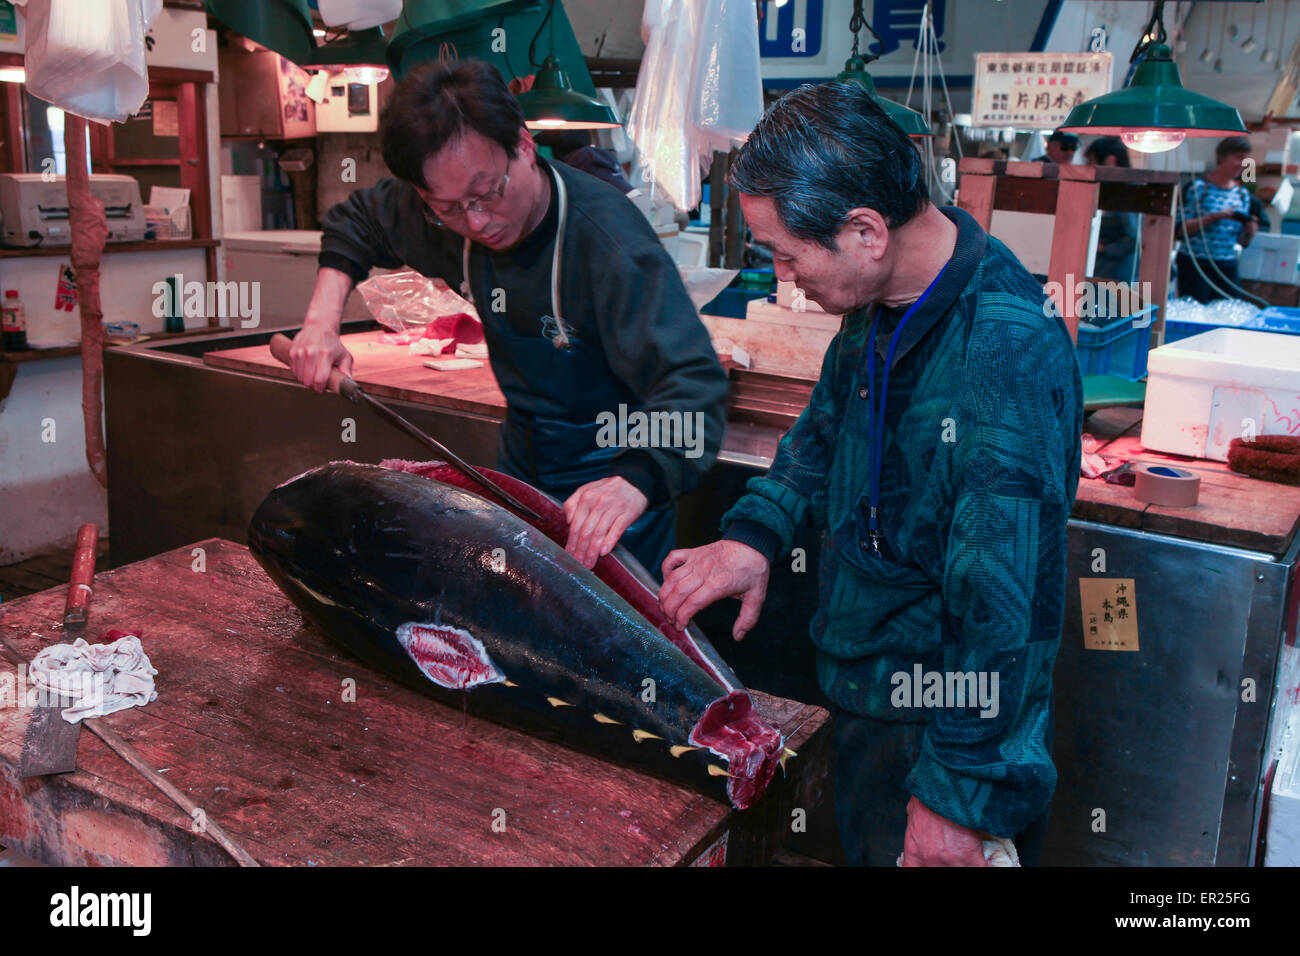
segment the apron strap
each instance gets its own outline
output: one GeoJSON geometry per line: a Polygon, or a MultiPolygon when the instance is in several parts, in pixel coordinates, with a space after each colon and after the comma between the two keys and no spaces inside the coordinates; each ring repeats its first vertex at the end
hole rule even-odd
{"type": "Polygon", "coordinates": [[[461,295],[477,310],[474,300],[470,278],[470,260],[471,240],[466,236],[463,246],[462,262],[463,280],[461,286],[461,295]]]}
{"type": "Polygon", "coordinates": [[[567,216],[567,192],[562,178],[555,171],[550,170],[556,184],[559,209],[559,216],[552,262],[551,279],[552,314],[557,326],[557,333],[554,343],[557,348],[570,348],[569,336],[561,313],[560,302],[560,260],[564,239],[567,216]]]}

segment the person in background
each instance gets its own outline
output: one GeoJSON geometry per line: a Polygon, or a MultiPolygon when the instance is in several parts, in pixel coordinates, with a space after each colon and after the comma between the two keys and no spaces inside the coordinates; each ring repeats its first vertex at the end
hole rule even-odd
{"type": "Polygon", "coordinates": [[[1058,164],[1072,164],[1079,145],[1079,141],[1077,136],[1057,130],[1050,135],[1046,144],[1046,153],[1037,157],[1032,161],[1039,162],[1048,162],[1058,164]]]}
{"type": "Polygon", "coordinates": [[[1176,263],[1179,295],[1192,297],[1203,303],[1235,295],[1238,282],[1236,244],[1248,245],[1258,228],[1258,221],[1251,218],[1250,194],[1240,182],[1241,173],[1252,150],[1249,138],[1238,136],[1221,140],[1216,149],[1216,167],[1204,176],[1196,178],[1184,192],[1182,206],[1178,211],[1176,234],[1181,241],[1176,263]]]}
{"type": "Polygon", "coordinates": [[[631,192],[634,188],[626,178],[615,154],[608,150],[593,144],[591,133],[586,130],[575,129],[540,132],[533,136],[538,145],[550,148],[554,159],[613,185],[625,194],[631,192]]]}
{"type": "MultiPolygon", "coordinates": [[[[1140,214],[1111,211],[1103,211],[1101,220],[1095,263],[1092,273],[1094,277],[1129,282],[1136,281],[1135,271],[1137,240],[1140,224],[1140,214]]],[[[1089,144],[1084,152],[1088,165],[1129,168],[1131,164],[1128,150],[1119,137],[1100,137],[1089,144]]]]}

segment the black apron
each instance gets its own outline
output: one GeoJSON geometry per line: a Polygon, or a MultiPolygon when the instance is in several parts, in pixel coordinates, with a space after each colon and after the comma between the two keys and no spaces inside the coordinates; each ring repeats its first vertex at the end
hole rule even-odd
{"type": "MultiPolygon", "coordinates": [[[[562,179],[547,168],[556,184],[559,213],[551,278],[552,316],[539,316],[536,334],[521,334],[510,326],[503,315],[489,310],[480,313],[493,369],[508,406],[498,443],[498,466],[501,471],[528,482],[562,501],[581,486],[610,475],[610,461],[622,450],[619,446],[599,447],[597,415],[604,411],[616,414],[621,403],[630,411],[641,407],[629,388],[614,375],[598,344],[582,340],[563,319],[559,298],[559,256],[564,238],[567,198],[562,179]]],[[[619,541],[659,580],[662,560],[675,545],[675,506],[671,503],[656,509],[646,509],[619,541]]],[[[464,294],[473,302],[469,243],[466,239],[463,250],[464,294]]],[[[475,277],[481,283],[487,278],[482,270],[475,277]]]]}

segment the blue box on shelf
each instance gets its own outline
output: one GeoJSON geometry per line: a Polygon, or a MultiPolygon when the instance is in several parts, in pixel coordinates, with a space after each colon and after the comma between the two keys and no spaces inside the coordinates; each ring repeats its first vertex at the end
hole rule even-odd
{"type": "Polygon", "coordinates": [[[1076,351],[1082,375],[1108,375],[1131,381],[1138,381],[1146,376],[1151,327],[1158,309],[1152,304],[1131,315],[1105,320],[1101,326],[1086,322],[1079,322],[1076,351]]]}

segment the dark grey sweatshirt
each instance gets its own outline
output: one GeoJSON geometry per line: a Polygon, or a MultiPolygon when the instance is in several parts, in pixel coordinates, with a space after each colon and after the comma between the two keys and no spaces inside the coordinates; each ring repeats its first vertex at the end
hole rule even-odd
{"type": "MultiPolygon", "coordinates": [[[[725,420],[726,377],[674,263],[641,212],[616,188],[562,164],[548,164],[565,182],[569,208],[561,260],[561,312],[576,342],[602,356],[610,380],[565,383],[561,405],[529,389],[526,369],[511,368],[492,355],[492,367],[513,414],[553,416],[577,424],[590,424],[607,407],[611,393],[626,399],[629,409],[703,414],[703,454],[688,458],[686,448],[634,448],[621,450],[610,463],[610,471],[636,485],[656,507],[695,487],[718,454],[725,420]]],[[[429,211],[412,186],[390,177],[334,206],[325,216],[319,265],[338,269],[360,282],[373,266],[388,268],[408,267],[461,288],[463,238],[433,224],[429,211]]],[[[552,183],[552,205],[540,226],[513,249],[498,253],[476,244],[471,254],[472,291],[491,346],[495,334],[543,336],[538,317],[551,313],[551,265],[558,214],[552,183]],[[494,293],[499,288],[504,294],[504,312],[494,312],[494,293]]]]}

